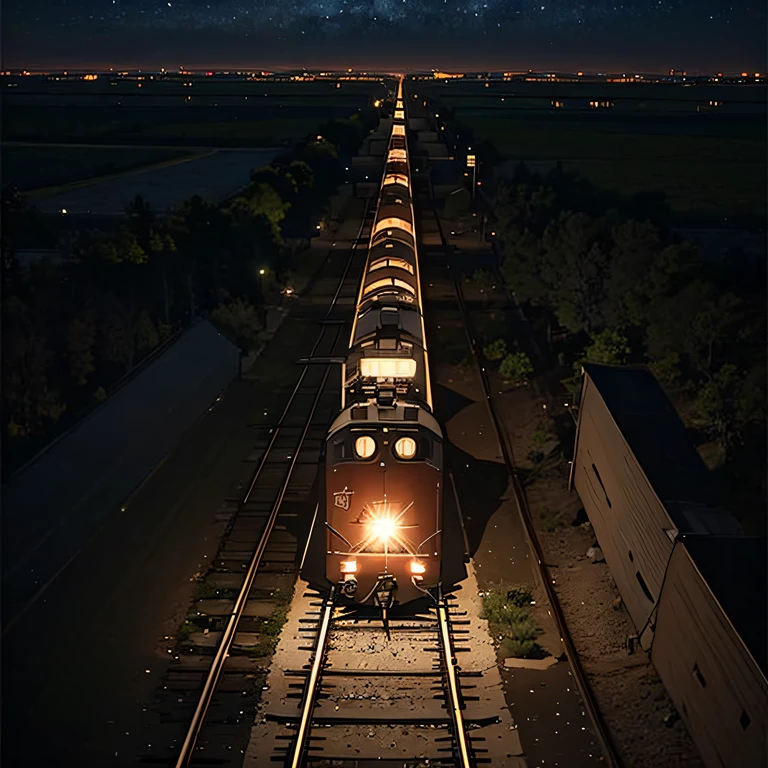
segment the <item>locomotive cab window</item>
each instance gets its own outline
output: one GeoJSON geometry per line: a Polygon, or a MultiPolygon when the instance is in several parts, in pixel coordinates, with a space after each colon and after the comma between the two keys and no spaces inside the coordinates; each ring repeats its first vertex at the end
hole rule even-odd
{"type": "Polygon", "coordinates": [[[362,459],[367,459],[374,455],[376,448],[376,443],[374,439],[367,435],[359,436],[355,441],[355,452],[358,457],[362,459]]]}
{"type": "Polygon", "coordinates": [[[415,457],[417,450],[417,445],[415,440],[411,437],[399,437],[394,446],[394,450],[397,457],[403,460],[409,460],[415,457]]]}

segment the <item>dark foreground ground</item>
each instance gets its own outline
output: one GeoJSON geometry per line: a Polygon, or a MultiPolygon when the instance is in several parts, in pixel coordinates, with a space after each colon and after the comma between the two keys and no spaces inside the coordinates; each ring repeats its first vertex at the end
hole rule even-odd
{"type": "MultiPolygon", "coordinates": [[[[195,585],[191,577],[207,568],[206,559],[214,555],[222,525],[215,522],[215,511],[227,497],[238,496],[238,487],[253,467],[242,462],[252,448],[254,428],[275,423],[301,369],[294,363],[311,345],[317,334],[317,324],[298,315],[289,317],[258,362],[260,380],[235,380],[212,410],[203,417],[149,480],[49,588],[43,597],[3,636],[3,727],[2,764],[15,767],[59,765],[101,768],[124,763],[128,755],[138,755],[148,747],[137,742],[135,727],[141,720],[142,703],[151,701],[166,665],[159,644],[165,635],[174,635],[188,607],[195,585]]],[[[340,242],[330,263],[326,264],[310,294],[319,303],[328,304],[346,260],[348,244],[340,242]]]]}

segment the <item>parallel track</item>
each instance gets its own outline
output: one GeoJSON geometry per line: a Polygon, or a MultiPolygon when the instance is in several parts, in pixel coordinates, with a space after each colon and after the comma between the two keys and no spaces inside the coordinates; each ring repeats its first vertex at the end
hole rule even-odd
{"type": "Polygon", "coordinates": [[[465,335],[480,377],[487,408],[499,443],[506,468],[512,481],[516,506],[526,531],[528,541],[533,551],[540,579],[545,588],[564,649],[576,684],[587,711],[607,765],[613,768],[620,768],[621,764],[615,746],[597,705],[594,695],[567,626],[562,608],[544,559],[543,550],[536,534],[526,496],[521,483],[506,431],[501,422],[494,406],[492,390],[487,371],[488,364],[483,355],[481,347],[473,331],[471,316],[467,308],[460,279],[456,275],[453,268],[452,247],[446,240],[439,217],[433,207],[433,212],[442,247],[445,253],[447,269],[462,318],[465,335]]]}
{"type": "MultiPolygon", "coordinates": [[[[248,607],[253,621],[261,615],[254,585],[258,576],[293,577],[297,573],[299,555],[278,523],[280,515],[297,516],[285,511],[286,496],[306,497],[310,485],[297,476],[297,466],[306,465],[311,473],[318,462],[314,454],[307,461],[304,455],[318,453],[329,419],[338,407],[338,386],[329,386],[332,365],[329,361],[318,364],[312,359],[320,356],[324,360],[341,350],[345,341],[344,320],[331,318],[343,299],[351,304],[355,294],[362,264],[354,265],[362,250],[357,247],[369,220],[370,210],[366,207],[358,233],[317,337],[277,424],[269,432],[267,443],[243,494],[232,514],[213,566],[215,575],[239,585],[232,607],[217,613],[205,612],[221,629],[221,635],[200,686],[199,694],[180,749],[174,761],[177,768],[189,766],[200,762],[221,764],[240,757],[232,748],[237,742],[232,726],[242,728],[239,722],[252,720],[253,713],[243,708],[249,705],[236,695],[247,683],[221,687],[225,666],[238,677],[253,678],[242,666],[232,665],[233,644],[248,607]],[[208,757],[199,754],[206,747],[208,757]]],[[[176,696],[173,690],[186,693],[190,684],[200,673],[194,662],[185,670],[183,657],[179,666],[171,665],[164,689],[169,699],[176,696]]],[[[167,762],[160,754],[155,753],[142,757],[142,762],[167,762]]],[[[178,716],[166,715],[165,721],[178,722],[178,716]]],[[[177,701],[187,705],[184,694],[177,701]]]]}

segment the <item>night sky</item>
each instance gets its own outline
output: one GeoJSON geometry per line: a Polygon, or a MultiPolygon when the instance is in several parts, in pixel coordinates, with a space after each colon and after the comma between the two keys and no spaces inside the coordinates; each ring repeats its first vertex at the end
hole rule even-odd
{"type": "Polygon", "coordinates": [[[3,11],[3,66],[8,67],[101,67],[192,68],[379,67],[402,71],[408,68],[553,69],[600,71],[659,71],[675,67],[690,71],[763,71],[766,67],[766,4],[760,0],[596,0],[583,3],[570,0],[141,0],[5,0],[3,11]]]}

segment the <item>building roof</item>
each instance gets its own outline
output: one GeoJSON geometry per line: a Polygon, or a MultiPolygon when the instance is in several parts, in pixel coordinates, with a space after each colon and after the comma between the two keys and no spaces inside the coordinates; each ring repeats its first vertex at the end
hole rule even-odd
{"type": "Polygon", "coordinates": [[[768,677],[768,538],[746,537],[685,536],[681,540],[710,589],[765,676],[768,677]]]}
{"type": "Polygon", "coordinates": [[[738,535],[743,533],[738,521],[720,507],[722,496],[709,471],[696,450],[686,428],[655,377],[646,368],[609,366],[586,363],[582,366],[597,389],[645,475],[680,533],[703,533],[738,535]]]}

